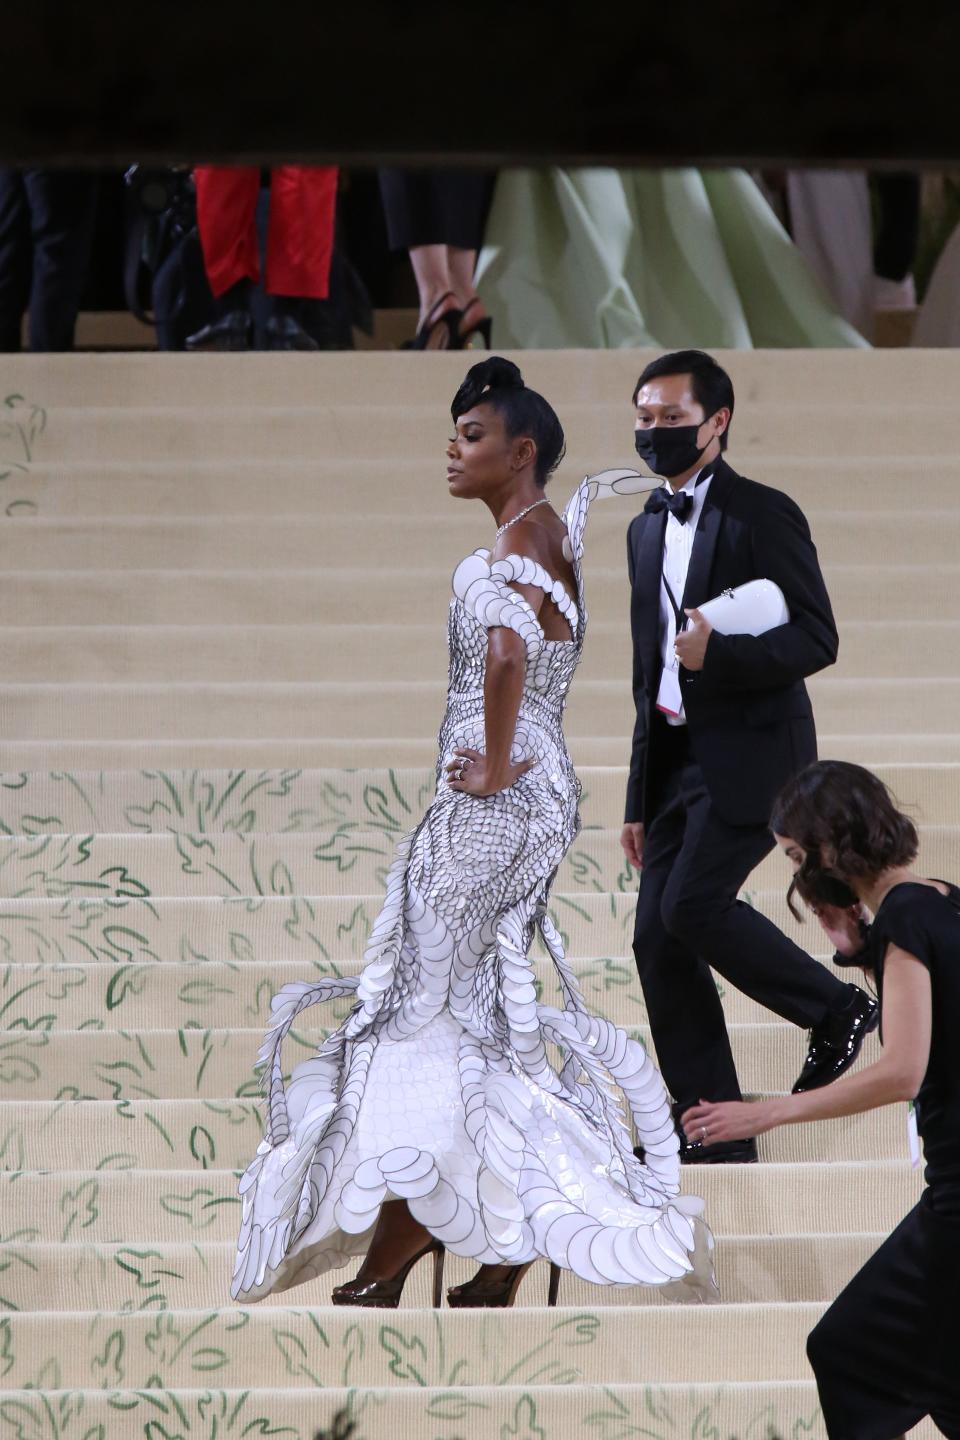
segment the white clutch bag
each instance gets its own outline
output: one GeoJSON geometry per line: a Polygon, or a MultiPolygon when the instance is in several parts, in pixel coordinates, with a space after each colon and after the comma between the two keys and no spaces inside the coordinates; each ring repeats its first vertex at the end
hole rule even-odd
{"type": "Polygon", "coordinates": [[[764,579],[757,579],[732,589],[728,589],[699,607],[700,612],[720,635],[744,634],[757,636],[789,622],[790,616],[783,593],[774,582],[764,579]]]}

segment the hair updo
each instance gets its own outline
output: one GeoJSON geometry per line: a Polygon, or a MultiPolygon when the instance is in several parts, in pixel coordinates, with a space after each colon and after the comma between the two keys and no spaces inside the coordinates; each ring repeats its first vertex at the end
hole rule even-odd
{"type": "Polygon", "coordinates": [[[491,357],[471,367],[455,396],[451,408],[454,423],[464,414],[479,404],[488,404],[501,415],[508,438],[529,437],[536,445],[535,479],[538,486],[544,487],[566,452],[563,428],[554,410],[540,394],[525,385],[519,368],[512,362],[500,357],[491,357]]]}

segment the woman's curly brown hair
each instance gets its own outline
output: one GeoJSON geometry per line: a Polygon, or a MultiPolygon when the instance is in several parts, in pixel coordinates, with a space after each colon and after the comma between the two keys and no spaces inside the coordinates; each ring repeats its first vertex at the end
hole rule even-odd
{"type": "Polygon", "coordinates": [[[918,835],[913,821],[898,809],[889,788],[869,770],[845,761],[819,761],[810,765],[785,785],[775,803],[771,820],[772,831],[794,841],[805,853],[805,859],[795,877],[787,900],[794,915],[798,915],[791,898],[795,892],[809,903],[855,904],[855,895],[844,901],[844,882],[873,877],[891,868],[911,864],[918,853],[918,835]]]}

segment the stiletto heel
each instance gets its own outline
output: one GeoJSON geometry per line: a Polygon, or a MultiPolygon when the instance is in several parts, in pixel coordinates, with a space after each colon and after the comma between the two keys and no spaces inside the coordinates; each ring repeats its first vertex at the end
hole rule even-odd
{"type": "Polygon", "coordinates": [[[473,337],[477,335],[481,336],[487,351],[491,348],[492,338],[492,320],[488,315],[463,327],[463,323],[473,306],[481,304],[479,297],[474,297],[464,308],[461,315],[461,328],[459,332],[459,338],[460,348],[473,348],[470,343],[473,337]]]}
{"type": "Polygon", "coordinates": [[[414,338],[404,343],[402,349],[421,350],[435,349],[444,350],[457,350],[463,348],[459,330],[463,312],[459,307],[454,307],[437,316],[436,312],[448,299],[455,299],[454,292],[448,291],[436,301],[419,327],[414,338]],[[437,343],[430,343],[437,335],[437,343]]]}
{"type": "Polygon", "coordinates": [[[561,1272],[560,1267],[555,1264],[551,1263],[550,1268],[548,1290],[548,1307],[556,1307],[558,1303],[558,1299],[560,1279],[561,1272]]]}
{"type": "Polygon", "coordinates": [[[485,317],[467,330],[460,333],[461,348],[473,348],[470,343],[473,336],[479,335],[483,338],[484,346],[488,351],[491,347],[492,321],[491,317],[485,317]]]}
{"type": "Polygon", "coordinates": [[[433,1308],[441,1308],[443,1291],[443,1277],[445,1254],[445,1247],[439,1243],[434,1253],[433,1290],[433,1308]]]}
{"type": "Polygon", "coordinates": [[[412,1257],[398,1272],[395,1276],[385,1280],[361,1281],[359,1277],[334,1289],[331,1298],[333,1305],[351,1305],[375,1308],[398,1308],[406,1279],[416,1264],[428,1254],[434,1254],[433,1298],[434,1307],[439,1307],[442,1288],[444,1246],[434,1238],[412,1257]]]}

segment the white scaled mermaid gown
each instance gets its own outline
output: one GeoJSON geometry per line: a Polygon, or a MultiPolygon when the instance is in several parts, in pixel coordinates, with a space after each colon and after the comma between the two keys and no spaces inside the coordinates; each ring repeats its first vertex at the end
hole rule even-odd
{"type": "Polygon", "coordinates": [[[447,707],[440,734],[436,796],[417,827],[400,841],[360,976],[284,986],[272,1003],[272,1024],[261,1054],[268,1094],[265,1136],[240,1183],[242,1214],[232,1294],[246,1302],[309,1280],[365,1251],[384,1200],[401,1197],[417,1220],[455,1253],[483,1263],[521,1263],[542,1256],[596,1284],[670,1286],[674,1298],[713,1299],[712,1242],[696,1198],[679,1196],[679,1145],[662,1079],[640,1043],[588,1011],[546,908],[551,882],[579,827],[579,787],[564,741],[561,716],[583,645],[586,620],[581,581],[582,539],[589,504],[599,495],[647,490],[655,483],[629,471],[610,471],[582,482],[564,513],[578,594],[572,596],[531,559],[512,555],[491,564],[487,550],[466,557],[454,574],[449,623],[450,668],[447,707]],[[512,756],[537,762],[508,788],[484,799],[448,789],[443,767],[457,745],[484,749],[484,674],[488,627],[509,625],[525,640],[528,666],[512,756]],[[356,991],[350,1015],[283,1086],[280,1052],[285,1035],[306,1007],[356,991]],[[535,613],[510,583],[543,586],[569,622],[572,640],[546,641],[535,613]],[[539,1004],[529,949],[538,931],[559,977],[563,1009],[539,1004]],[[646,1156],[639,1163],[615,1090],[624,1096],[646,1156]],[[557,1047],[562,1061],[555,1069],[547,1045],[557,1047]]]}

